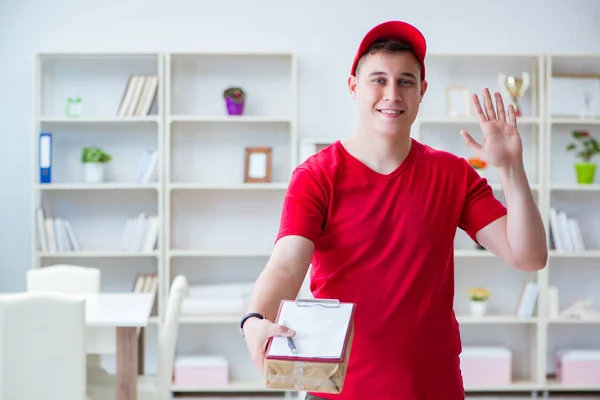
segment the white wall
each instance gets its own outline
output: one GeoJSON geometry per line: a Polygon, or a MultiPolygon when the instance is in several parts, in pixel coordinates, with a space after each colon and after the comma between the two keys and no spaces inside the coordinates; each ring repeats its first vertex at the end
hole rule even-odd
{"type": "Polygon", "coordinates": [[[407,2],[383,0],[371,3],[364,0],[307,0],[286,2],[273,0],[235,0],[103,1],[62,0],[46,1],[23,0],[15,1],[3,0],[0,4],[0,122],[0,168],[3,184],[0,194],[0,291],[24,290],[24,273],[30,264],[31,190],[33,167],[32,132],[33,54],[39,51],[90,51],[144,49],[157,51],[223,49],[291,50],[299,56],[300,100],[299,105],[300,135],[345,137],[352,127],[353,105],[346,93],[346,80],[354,50],[363,34],[373,25],[388,19],[404,19],[417,25],[428,38],[430,52],[600,52],[600,2],[593,0],[554,0],[551,7],[547,1],[506,0],[502,2],[485,2],[480,0],[430,1],[407,2]]]}

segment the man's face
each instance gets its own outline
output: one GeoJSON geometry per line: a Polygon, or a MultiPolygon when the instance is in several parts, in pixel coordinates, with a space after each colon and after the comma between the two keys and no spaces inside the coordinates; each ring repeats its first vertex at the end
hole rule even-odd
{"type": "Polygon", "coordinates": [[[410,128],[417,116],[420,104],[427,86],[427,81],[421,81],[420,74],[420,65],[413,53],[407,51],[401,53],[366,55],[360,62],[356,77],[351,76],[348,81],[350,92],[357,102],[360,124],[376,134],[392,135],[399,134],[410,134],[410,128]]]}

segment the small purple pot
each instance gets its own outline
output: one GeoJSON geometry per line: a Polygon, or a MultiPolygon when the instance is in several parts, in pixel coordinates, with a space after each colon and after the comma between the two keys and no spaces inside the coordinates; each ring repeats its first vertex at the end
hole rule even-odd
{"type": "Polygon", "coordinates": [[[227,97],[226,100],[225,98],[226,102],[227,111],[229,115],[242,115],[244,111],[244,108],[245,102],[239,103],[234,102],[231,98],[227,97]]]}

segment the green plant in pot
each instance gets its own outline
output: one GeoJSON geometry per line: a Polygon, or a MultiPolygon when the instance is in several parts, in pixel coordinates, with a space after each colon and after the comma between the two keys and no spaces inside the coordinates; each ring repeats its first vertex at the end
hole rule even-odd
{"type": "Polygon", "coordinates": [[[591,161],[594,156],[600,153],[600,147],[597,140],[591,136],[589,132],[585,130],[574,130],[571,136],[576,140],[567,145],[567,151],[575,151],[577,156],[581,161],[576,163],[575,166],[578,184],[590,184],[594,182],[596,168],[596,164],[591,161]]]}
{"type": "Polygon", "coordinates": [[[85,167],[85,181],[89,183],[94,183],[103,182],[105,178],[105,170],[104,166],[112,160],[113,157],[100,148],[96,147],[85,147],[82,149],[81,160],[85,167]]]}

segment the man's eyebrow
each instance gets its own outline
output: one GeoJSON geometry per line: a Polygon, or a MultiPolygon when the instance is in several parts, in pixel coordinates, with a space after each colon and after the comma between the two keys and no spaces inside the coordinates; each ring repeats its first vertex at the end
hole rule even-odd
{"type": "MultiPolygon", "coordinates": [[[[374,71],[369,74],[370,78],[372,76],[378,76],[387,75],[385,72],[381,71],[374,71]]],[[[405,76],[415,79],[416,79],[416,75],[414,73],[408,72],[404,72],[400,75],[405,76]]]]}

